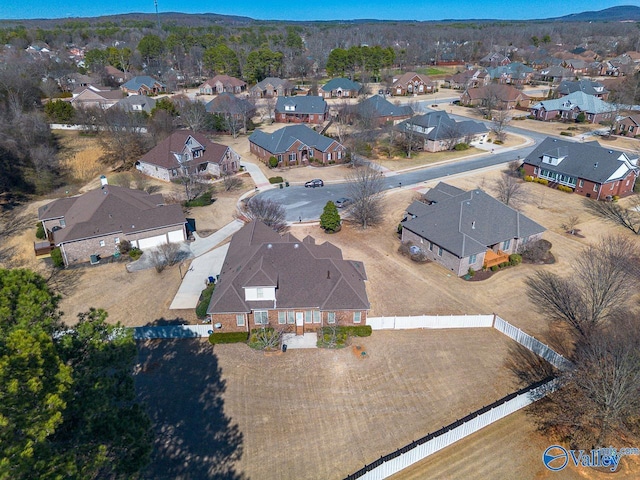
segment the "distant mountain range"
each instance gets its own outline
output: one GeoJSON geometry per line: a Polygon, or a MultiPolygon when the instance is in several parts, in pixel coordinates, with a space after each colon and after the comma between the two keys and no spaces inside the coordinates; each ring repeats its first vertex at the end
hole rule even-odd
{"type": "MultiPolygon", "coordinates": [[[[640,7],[632,5],[612,7],[598,11],[590,11],[558,17],[530,20],[512,19],[508,20],[490,19],[453,19],[433,20],[424,23],[484,23],[517,21],[542,22],[599,22],[640,21],[640,7]]],[[[268,23],[273,22],[268,20],[256,20],[249,17],[215,14],[217,13],[190,14],[175,12],[165,12],[159,14],[161,22],[175,22],[179,24],[193,26],[202,26],[216,24],[226,24],[245,25],[255,23],[268,23]]],[[[58,24],[69,21],[100,22],[112,21],[116,22],[124,20],[133,21],[156,21],[157,17],[152,13],[131,13],[94,17],[74,17],[51,19],[0,20],[0,28],[15,25],[35,26],[43,28],[51,28],[58,24]]],[[[399,23],[416,23],[415,21],[407,20],[356,19],[356,20],[314,21],[298,21],[290,20],[272,21],[279,23],[336,23],[351,24],[384,23],[388,22],[399,23]]]]}
{"type": "Polygon", "coordinates": [[[590,11],[553,18],[544,19],[550,21],[575,22],[609,21],[640,21],[640,6],[627,5],[625,6],[617,6],[598,11],[590,11]]]}

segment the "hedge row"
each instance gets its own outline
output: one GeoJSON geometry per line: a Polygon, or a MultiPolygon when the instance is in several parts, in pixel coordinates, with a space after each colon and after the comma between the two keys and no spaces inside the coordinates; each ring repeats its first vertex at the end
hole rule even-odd
{"type": "Polygon", "coordinates": [[[357,326],[345,326],[339,327],[342,331],[348,334],[349,336],[364,337],[370,336],[372,333],[372,329],[370,325],[359,325],[357,326]]]}
{"type": "Polygon", "coordinates": [[[222,332],[220,333],[212,333],[209,337],[209,342],[212,344],[218,344],[241,343],[248,341],[248,332],[222,332]]]}

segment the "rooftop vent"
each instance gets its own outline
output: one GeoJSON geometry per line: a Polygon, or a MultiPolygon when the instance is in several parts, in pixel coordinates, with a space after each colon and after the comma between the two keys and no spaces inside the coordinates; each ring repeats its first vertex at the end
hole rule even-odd
{"type": "Polygon", "coordinates": [[[269,249],[271,249],[273,245],[272,244],[268,244],[267,247],[269,249]]]}
{"type": "Polygon", "coordinates": [[[299,247],[300,246],[296,243],[295,245],[294,243],[294,249],[298,249],[299,247]]]}
{"type": "Polygon", "coordinates": [[[474,221],[472,221],[472,225],[471,228],[474,229],[475,229],[475,226],[476,222],[474,221]]]}

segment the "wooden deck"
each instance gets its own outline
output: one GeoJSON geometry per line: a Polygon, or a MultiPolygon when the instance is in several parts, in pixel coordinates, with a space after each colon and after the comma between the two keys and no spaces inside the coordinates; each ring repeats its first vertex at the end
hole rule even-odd
{"type": "Polygon", "coordinates": [[[509,262],[509,254],[504,252],[499,249],[497,253],[490,249],[488,249],[485,255],[483,266],[485,268],[490,268],[493,266],[498,265],[505,262],[509,262]]]}

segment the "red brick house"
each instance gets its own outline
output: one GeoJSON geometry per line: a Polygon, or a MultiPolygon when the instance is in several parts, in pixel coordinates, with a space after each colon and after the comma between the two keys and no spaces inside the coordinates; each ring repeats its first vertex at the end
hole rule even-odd
{"type": "Polygon", "coordinates": [[[246,82],[231,76],[225,75],[216,75],[199,86],[199,93],[202,95],[214,95],[226,92],[229,93],[236,94],[244,92],[247,86],[246,82]]]}
{"type": "Polygon", "coordinates": [[[279,166],[300,165],[307,165],[313,158],[324,164],[344,162],[346,155],[346,147],[331,138],[321,135],[305,125],[291,125],[280,129],[270,134],[257,130],[249,136],[250,151],[267,165],[271,156],[277,158],[279,166]]]}
{"type": "Polygon", "coordinates": [[[106,178],[102,177],[102,187],[78,196],[57,199],[39,208],[38,215],[51,243],[60,248],[65,265],[87,262],[100,258],[112,256],[118,251],[120,243],[127,240],[134,246],[143,250],[163,244],[186,241],[185,217],[180,204],[166,205],[161,194],[150,195],[146,192],[107,184],[106,178]]]}
{"type": "Polygon", "coordinates": [[[343,259],[341,250],[327,241],[319,246],[310,235],[301,241],[290,234],[280,235],[261,222],[252,222],[245,225],[232,237],[216,288],[213,293],[207,312],[216,332],[249,331],[256,328],[270,326],[301,335],[328,325],[365,325],[368,311],[370,307],[364,283],[367,279],[363,263],[343,259]]]}
{"type": "Polygon", "coordinates": [[[479,106],[485,104],[492,103],[496,109],[513,109],[517,107],[521,107],[525,108],[529,106],[531,100],[530,97],[511,85],[497,84],[491,84],[484,87],[467,89],[461,96],[460,102],[465,105],[479,106]]]}
{"type": "Polygon", "coordinates": [[[616,134],[629,136],[630,137],[636,137],[640,135],[640,114],[637,114],[625,117],[624,117],[616,121],[614,130],[616,134]]]}
{"type": "Polygon", "coordinates": [[[548,137],[528,156],[524,160],[523,165],[526,175],[549,180],[550,186],[563,185],[572,188],[574,192],[587,197],[601,200],[610,199],[615,196],[622,197],[633,193],[633,188],[639,172],[637,156],[624,152],[604,148],[596,142],[578,143],[548,137]]]}
{"type": "Polygon", "coordinates": [[[436,84],[426,75],[419,74],[415,72],[407,72],[398,78],[394,78],[390,93],[395,96],[419,94],[417,95],[433,93],[436,89],[436,84]]]}
{"type": "Polygon", "coordinates": [[[563,97],[556,99],[544,100],[530,107],[531,114],[536,120],[548,121],[552,120],[573,121],[577,120],[580,114],[584,114],[584,119],[589,123],[598,123],[613,120],[615,113],[616,107],[606,102],[595,96],[587,94],[581,91],[577,91],[563,97]]]}
{"type": "Polygon", "coordinates": [[[294,96],[292,97],[278,97],[274,111],[276,122],[285,123],[299,123],[322,124],[329,118],[329,107],[324,98],[317,96],[294,96]]]}

